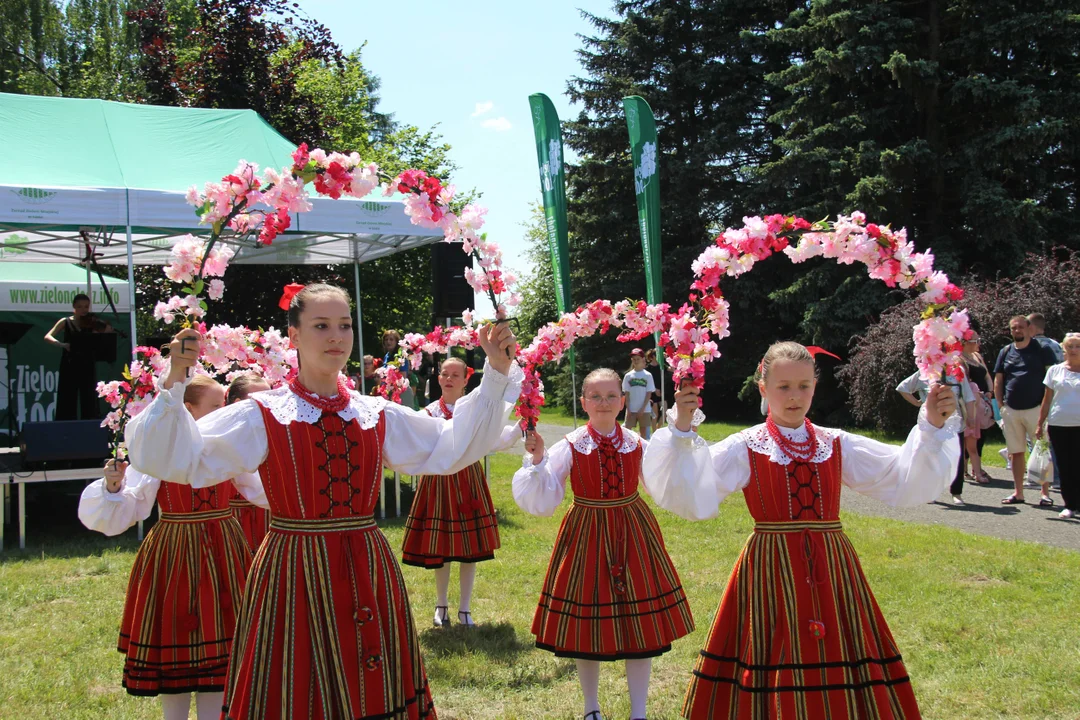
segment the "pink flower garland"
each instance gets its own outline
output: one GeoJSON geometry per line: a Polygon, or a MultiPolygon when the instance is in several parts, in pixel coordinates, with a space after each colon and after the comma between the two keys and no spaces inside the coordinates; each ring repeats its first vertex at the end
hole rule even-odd
{"type": "Polygon", "coordinates": [[[724,276],[736,277],[750,270],[757,262],[780,250],[796,263],[821,255],[847,265],[858,261],[867,266],[870,276],[883,281],[890,287],[918,290],[925,305],[922,321],[914,327],[915,359],[921,375],[926,381],[935,381],[943,376],[958,377],[962,372],[960,361],[963,336],[970,326],[966,311],[953,308],[951,304],[962,299],[963,291],[949,281],[944,273],[934,270],[932,252],[917,253],[908,239],[905,228],[894,232],[890,227],[867,223],[864,213],[856,211],[849,216],[839,215],[835,222],[823,221],[812,223],[794,216],[745,217],[741,228],[728,228],[692,264],[695,280],[691,287],[702,295],[691,295],[691,301],[696,307],[683,306],[680,323],[691,332],[682,335],[683,347],[691,353],[677,352],[676,383],[680,382],[680,370],[689,371],[696,385],[703,376],[701,361],[719,356],[709,335],[719,339],[728,335],[728,306],[719,288],[719,281],[724,276]],[[797,244],[791,245],[791,238],[798,238],[797,244]]]}
{"type": "Polygon", "coordinates": [[[649,305],[641,301],[624,300],[614,304],[607,300],[597,300],[570,313],[566,313],[557,321],[540,328],[530,345],[518,355],[523,367],[525,378],[515,413],[524,432],[536,426],[544,402],[543,385],[538,368],[546,362],[558,362],[576,340],[599,333],[604,335],[612,326],[624,329],[616,339],[621,342],[635,341],[654,333],[665,331],[670,321],[667,304],[649,305]]]}

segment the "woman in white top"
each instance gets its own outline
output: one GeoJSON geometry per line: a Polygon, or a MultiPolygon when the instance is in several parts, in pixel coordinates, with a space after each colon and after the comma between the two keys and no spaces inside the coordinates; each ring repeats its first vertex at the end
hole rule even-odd
{"type": "Polygon", "coordinates": [[[1062,501],[1065,507],[1059,515],[1063,518],[1071,518],[1080,511],[1080,333],[1068,333],[1062,343],[1065,356],[1064,362],[1052,366],[1047,370],[1044,381],[1045,391],[1040,411],[1036,439],[1042,439],[1045,430],[1054,452],[1061,477],[1061,487],[1062,501]]]}

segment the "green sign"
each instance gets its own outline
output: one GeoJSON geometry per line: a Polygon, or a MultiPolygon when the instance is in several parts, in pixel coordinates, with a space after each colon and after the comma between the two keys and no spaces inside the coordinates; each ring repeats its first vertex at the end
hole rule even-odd
{"type": "Polygon", "coordinates": [[[661,303],[662,288],[661,269],[660,207],[658,174],[658,139],[653,112],[645,100],[637,96],[630,96],[623,99],[633,162],[639,224],[645,266],[647,298],[649,304],[661,303]]]}
{"type": "Polygon", "coordinates": [[[560,314],[572,308],[569,283],[568,232],[562,136],[560,122],[550,99],[540,92],[529,96],[540,175],[548,241],[552,264],[557,304],[560,314]]]}

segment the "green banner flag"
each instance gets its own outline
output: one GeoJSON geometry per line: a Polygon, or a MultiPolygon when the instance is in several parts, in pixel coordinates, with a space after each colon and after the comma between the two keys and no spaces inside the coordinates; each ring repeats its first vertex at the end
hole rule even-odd
{"type": "Polygon", "coordinates": [[[646,279],[647,302],[651,304],[660,303],[662,293],[661,270],[660,203],[658,176],[658,147],[657,134],[653,112],[645,100],[637,96],[630,96],[623,99],[633,162],[639,224],[644,260],[646,279]]]}
{"type": "Polygon", "coordinates": [[[560,314],[573,309],[570,298],[569,275],[567,209],[564,177],[561,126],[553,105],[548,97],[540,92],[529,96],[540,175],[548,241],[552,264],[557,304],[560,314]]]}

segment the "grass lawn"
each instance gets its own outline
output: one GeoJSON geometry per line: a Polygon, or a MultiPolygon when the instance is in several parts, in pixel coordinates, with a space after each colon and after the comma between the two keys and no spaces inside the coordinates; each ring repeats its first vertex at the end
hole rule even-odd
{"type": "MultiPolygon", "coordinates": [[[[1080,711],[1080,554],[1039,545],[970,535],[950,529],[851,515],[843,519],[904,656],[926,719],[1076,719],[1080,711]]],[[[120,689],[121,657],[114,649],[126,582],[136,546],[132,532],[118,539],[94,538],[80,542],[30,542],[33,550],[0,554],[0,718],[131,719],[161,717],[156,700],[129,697],[120,689]]],[[[535,649],[528,629],[553,541],[565,507],[552,518],[532,518],[514,506],[508,481],[520,459],[504,453],[492,458],[492,491],[500,513],[503,546],[496,560],[480,564],[472,612],[484,626],[470,633],[462,629],[436,630],[429,625],[434,603],[434,574],[406,566],[405,571],[440,718],[580,718],[580,695],[572,662],[535,649]]],[[[725,501],[718,519],[695,524],[657,510],[666,541],[685,584],[698,629],[654,663],[649,716],[654,720],[676,717],[696,653],[702,646],[729,572],[752,526],[740,494],[725,501]]],[[[604,666],[600,698],[607,718],[626,718],[629,711],[621,662],[604,666]]],[[[401,545],[402,520],[381,522],[393,546],[401,545]]],[[[455,613],[456,573],[451,592],[451,614],[455,613]]]]}

